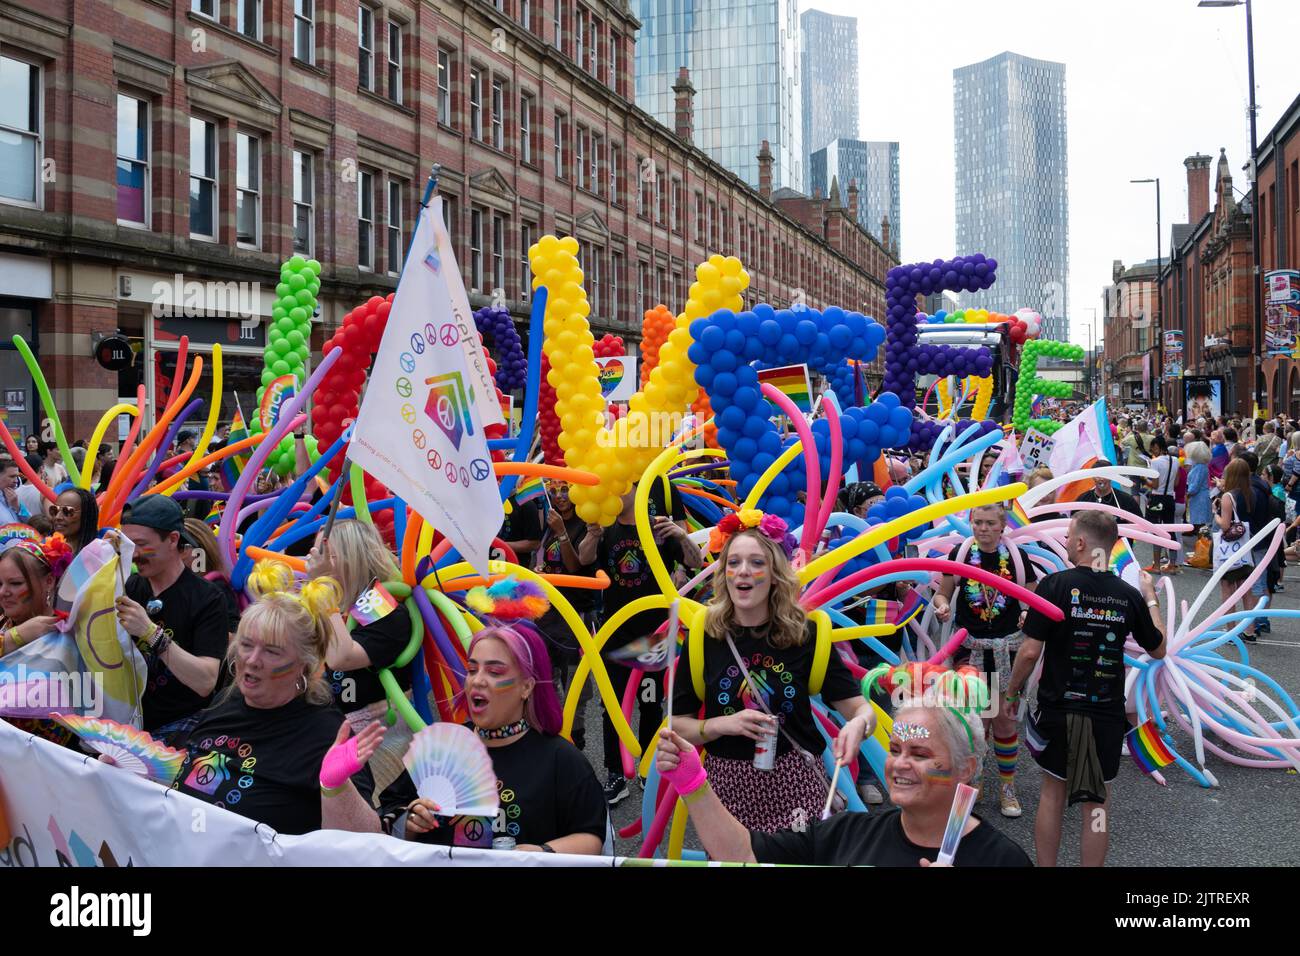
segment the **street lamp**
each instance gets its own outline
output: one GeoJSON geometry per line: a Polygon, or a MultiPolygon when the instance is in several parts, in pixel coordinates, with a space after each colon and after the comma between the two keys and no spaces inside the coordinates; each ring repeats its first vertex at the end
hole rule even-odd
{"type": "Polygon", "coordinates": [[[1087,370],[1088,380],[1087,386],[1088,396],[1090,405],[1096,400],[1095,391],[1095,378],[1096,356],[1094,348],[1095,327],[1097,310],[1095,307],[1090,307],[1086,310],[1092,312],[1092,317],[1088,326],[1088,332],[1089,344],[1087,370]]]}
{"type": "Polygon", "coordinates": [[[1134,184],[1143,184],[1154,183],[1156,187],[1157,262],[1156,284],[1158,320],[1156,324],[1157,378],[1160,382],[1160,400],[1157,405],[1164,403],[1164,365],[1163,342],[1163,289],[1161,274],[1163,270],[1161,213],[1160,204],[1160,178],[1139,179],[1129,180],[1134,184]]]}
{"type": "Polygon", "coordinates": [[[1262,319],[1259,214],[1256,157],[1258,152],[1257,139],[1257,109],[1255,96],[1256,90],[1253,51],[1253,25],[1251,0],[1199,0],[1198,8],[1212,8],[1245,6],[1248,67],[1249,98],[1250,148],[1252,251],[1252,302],[1254,326],[1255,402],[1258,403],[1263,396],[1263,371],[1262,367],[1263,347],[1263,323],[1262,319]]]}

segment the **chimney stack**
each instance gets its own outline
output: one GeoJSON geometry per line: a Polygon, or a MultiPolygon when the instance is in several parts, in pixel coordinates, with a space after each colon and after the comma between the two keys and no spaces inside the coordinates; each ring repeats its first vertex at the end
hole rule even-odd
{"type": "Polygon", "coordinates": [[[888,251],[892,251],[891,236],[891,229],[888,214],[886,214],[882,217],[881,224],[881,245],[888,251]]]}
{"type": "Polygon", "coordinates": [[[1202,153],[1187,157],[1184,162],[1187,172],[1188,204],[1188,223],[1195,226],[1209,212],[1210,172],[1211,157],[1202,153]]]}
{"type": "Polygon", "coordinates": [[[773,158],[768,140],[764,139],[757,157],[759,164],[759,192],[761,197],[766,200],[770,200],[772,195],[772,175],[773,158]]]}
{"type": "Polygon", "coordinates": [[[856,178],[851,178],[848,188],[848,209],[850,217],[856,225],[859,223],[859,190],[856,182],[856,178]]]}
{"type": "Polygon", "coordinates": [[[672,89],[675,94],[675,132],[679,138],[688,143],[692,142],[693,132],[693,97],[696,91],[690,80],[688,67],[682,66],[679,70],[678,78],[672,89]]]}

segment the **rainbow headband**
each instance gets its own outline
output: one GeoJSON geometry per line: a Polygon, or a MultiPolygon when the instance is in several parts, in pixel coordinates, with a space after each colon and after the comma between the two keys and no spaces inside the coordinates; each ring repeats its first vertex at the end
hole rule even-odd
{"type": "Polygon", "coordinates": [[[756,530],[780,546],[789,559],[798,543],[788,531],[788,526],[784,520],[775,514],[764,514],[760,509],[743,509],[724,516],[710,532],[709,549],[711,553],[720,552],[732,536],[744,530],[756,530]]]}
{"type": "Polygon", "coordinates": [[[60,576],[73,560],[73,551],[62,534],[57,532],[45,539],[12,536],[0,543],[0,552],[6,552],[10,550],[20,550],[32,555],[48,567],[56,577],[60,576]]]}

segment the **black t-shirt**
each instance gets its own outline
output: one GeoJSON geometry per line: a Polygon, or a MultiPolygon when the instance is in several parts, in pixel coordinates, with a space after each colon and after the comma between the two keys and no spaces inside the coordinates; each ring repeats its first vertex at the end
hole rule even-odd
{"type": "Polygon", "coordinates": [[[1123,719],[1125,703],[1123,645],[1130,632],[1141,647],[1152,652],[1163,639],[1152,621],[1150,610],[1138,591],[1110,572],[1077,567],[1043,577],[1036,594],[1065,612],[1064,622],[1053,622],[1041,612],[1031,608],[1023,628],[1025,635],[1045,643],[1044,662],[1038,689],[1038,703],[1044,707],[1083,712],[1093,716],[1123,719]]]}
{"type": "Polygon", "coordinates": [[[665,501],[664,480],[656,479],[649,493],[647,511],[649,516],[653,518],[661,515],[668,515],[675,521],[682,521],[686,519],[686,512],[680,493],[672,495],[672,506],[670,511],[665,501]]]}
{"type": "MultiPolygon", "coordinates": [[[[399,604],[384,617],[364,627],[359,626],[351,631],[351,636],[366,652],[371,662],[371,666],[351,671],[326,671],[325,679],[334,695],[335,702],[343,712],[349,713],[387,697],[377,674],[383,668],[391,666],[409,643],[411,636],[411,618],[405,604],[399,604]]],[[[405,691],[412,686],[412,668],[409,664],[393,672],[400,687],[405,691]]]]}
{"type": "Polygon", "coordinates": [[[1095,488],[1091,488],[1078,496],[1077,501],[1087,503],[1093,503],[1097,502],[1117,508],[1141,518],[1142,512],[1134,496],[1113,485],[1111,491],[1104,496],[1099,498],[1096,494],[1095,488]]]}
{"type": "MultiPolygon", "coordinates": [[[[155,597],[162,602],[162,609],[150,619],[162,625],[174,643],[192,655],[223,660],[227,650],[230,621],[226,602],[217,586],[199,577],[187,567],[170,587],[156,596],[147,580],[137,573],[130,576],[125,587],[125,594],[145,608],[155,597]]],[[[210,703],[213,695],[201,696],[187,686],[158,658],[150,656],[148,682],[143,699],[143,728],[151,731],[200,711],[210,703]]]]}
{"type": "Polygon", "coordinates": [[[240,618],[240,611],[238,599],[229,580],[218,574],[212,578],[204,577],[206,581],[216,587],[221,594],[226,611],[228,632],[232,634],[237,631],[240,618]]]}
{"type": "MultiPolygon", "coordinates": [[[[891,807],[866,813],[842,812],[825,821],[814,821],[802,833],[790,830],[773,833],[751,832],[751,847],[757,862],[793,865],[919,867],[922,857],[934,863],[940,847],[922,847],[908,839],[902,825],[900,809],[891,807]]],[[[954,860],[954,867],[1027,867],[1032,865],[1025,852],[1004,834],[981,821],[979,825],[963,837],[954,860]]]]}
{"type": "MultiPolygon", "coordinates": [[[[808,693],[815,649],[815,624],[807,622],[807,641],[798,647],[775,649],[755,628],[736,627],[731,636],[754,684],[762,691],[768,710],[777,716],[783,729],[804,749],[816,755],[825,751],[825,742],[815,724],[808,693]]],[[[704,719],[726,716],[747,708],[762,710],[750,686],[725,641],[704,636],[704,719]]],[[[861,688],[838,654],[832,650],[820,694],[825,704],[862,695],[861,688]]],[[[673,715],[699,716],[701,704],[690,676],[690,653],[688,640],[675,674],[673,715]]],[[[742,736],[726,736],[707,742],[708,753],[730,759],[753,760],[755,740],[742,736]]],[[[789,751],[792,746],[783,733],[778,738],[778,756],[789,751]]]]}
{"type": "MultiPolygon", "coordinates": [[[[661,593],[641,544],[636,524],[622,524],[617,521],[605,530],[598,549],[596,568],[605,571],[612,583],[603,593],[603,616],[606,621],[623,607],[641,597],[661,593]]],[[[667,620],[667,610],[655,610],[638,613],[625,623],[606,645],[606,649],[613,649],[651,633],[667,620]]],[[[675,562],[683,558],[678,538],[667,538],[657,547],[670,573],[675,562]]]]}
{"type": "MultiPolygon", "coordinates": [[[[972,637],[988,639],[1008,637],[1018,631],[1022,605],[1019,599],[1005,594],[992,586],[968,577],[958,577],[952,600],[955,611],[955,627],[965,627],[972,637]]],[[[1004,545],[991,553],[985,552],[976,544],[972,545],[965,562],[1008,580],[1015,582],[1015,563],[1004,545]]],[[[1022,552],[1021,557],[1027,584],[1038,580],[1038,574],[1029,557],[1022,552]]],[[[948,555],[949,560],[956,561],[961,548],[958,544],[948,555]]]]}
{"type": "MultiPolygon", "coordinates": [[[[563,543],[547,526],[542,539],[542,544],[535,556],[540,556],[540,573],[551,574],[576,574],[584,576],[593,576],[595,565],[584,565],[576,572],[570,572],[564,562],[562,554],[563,543]]],[[[597,592],[591,589],[573,588],[559,588],[560,591],[579,612],[588,610],[594,605],[597,592]]],[[[576,553],[587,535],[587,523],[575,514],[565,524],[565,532],[569,538],[572,547],[576,553]]]]}
{"type": "MultiPolygon", "coordinates": [[[[505,517],[497,537],[504,542],[541,539],[543,529],[541,505],[534,500],[521,505],[514,504],[511,513],[505,517]]],[[[532,552],[526,551],[515,554],[520,563],[525,566],[529,566],[532,552]]],[[[493,554],[492,558],[503,558],[501,554],[493,554]]]]}
{"type": "MultiPolygon", "coordinates": [[[[490,847],[494,836],[513,836],[517,843],[537,845],[577,833],[589,833],[605,841],[608,813],[602,789],[588,760],[573,744],[563,738],[530,730],[515,742],[503,747],[488,748],[498,779],[500,806],[495,821],[482,817],[439,818],[439,828],[410,838],[415,841],[440,845],[490,847]]],[[[407,803],[416,798],[414,784],[405,772],[390,790],[404,793],[407,803]]]]}
{"type": "MultiPolygon", "coordinates": [[[[236,688],[229,697],[205,711],[188,738],[186,759],[172,786],[204,802],[214,803],[274,828],[279,833],[304,834],[321,828],[320,766],[333,742],[343,717],[333,705],[312,705],[302,696],[279,708],[252,709],[236,688]]],[[[367,799],[374,785],[367,769],[351,778],[367,799]]]]}

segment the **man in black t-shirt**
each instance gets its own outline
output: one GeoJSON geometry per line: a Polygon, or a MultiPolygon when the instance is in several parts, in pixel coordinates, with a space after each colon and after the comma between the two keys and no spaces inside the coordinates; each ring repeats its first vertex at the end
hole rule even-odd
{"type": "Polygon", "coordinates": [[[179,505],[164,495],[148,495],[127,506],[122,519],[122,533],[135,544],[135,564],[139,571],[126,580],[125,595],[117,600],[117,615],[124,629],[146,649],[149,677],[143,700],[143,729],[166,742],[187,737],[199,714],[211,702],[227,647],[229,625],[225,601],[217,587],[197,576],[185,563],[182,550],[183,514],[179,505]]]}
{"type": "MultiPolygon", "coordinates": [[[[506,515],[497,537],[514,551],[520,565],[529,568],[532,563],[533,553],[539,546],[542,535],[542,516],[541,505],[535,501],[530,501],[523,504],[513,504],[510,514],[506,515]]],[[[494,558],[501,556],[494,554],[494,558]]]]}
{"type": "MultiPolygon", "coordinates": [[[[1114,482],[1106,478],[1094,478],[1092,488],[1077,497],[1078,502],[1096,502],[1115,507],[1138,517],[1142,516],[1141,508],[1134,496],[1116,487],[1114,482]]],[[[1104,459],[1100,459],[1093,464],[1093,468],[1111,467],[1112,463],[1104,459]]]]}
{"type": "Polygon", "coordinates": [[[1036,608],[1029,611],[1024,628],[1025,639],[1012,672],[1007,697],[1015,703],[1040,656],[1045,658],[1037,693],[1037,709],[1030,714],[1025,733],[1032,754],[1044,773],[1035,828],[1035,840],[1039,866],[1056,866],[1066,799],[1086,804],[1081,857],[1084,866],[1102,866],[1108,847],[1108,785],[1117,775],[1126,728],[1124,645],[1129,634],[1154,660],[1166,656],[1163,624],[1152,578],[1143,571],[1141,594],[1109,570],[1109,557],[1117,538],[1117,522],[1109,515],[1089,511],[1076,514],[1071,521],[1065,547],[1074,567],[1048,576],[1039,583],[1037,594],[1066,613],[1063,622],[1054,622],[1036,608]]]}

